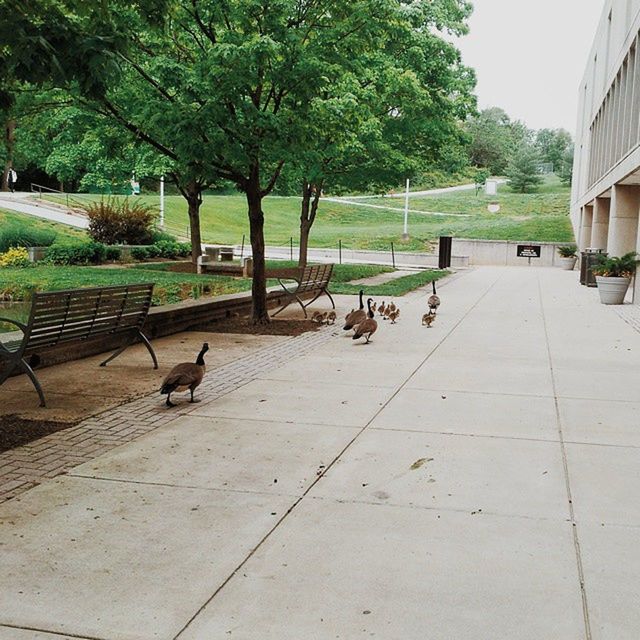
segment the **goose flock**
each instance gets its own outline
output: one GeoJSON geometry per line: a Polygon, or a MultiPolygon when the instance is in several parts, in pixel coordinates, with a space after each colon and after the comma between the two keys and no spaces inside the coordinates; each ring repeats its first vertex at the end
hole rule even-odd
{"type": "MultiPolygon", "coordinates": [[[[392,301],[387,305],[383,300],[379,305],[371,298],[367,298],[367,311],[364,304],[364,290],[360,289],[359,294],[359,308],[351,310],[345,317],[344,331],[353,331],[352,340],[358,340],[364,338],[365,344],[369,344],[378,327],[378,323],[375,317],[376,311],[383,322],[389,320],[391,324],[396,324],[400,316],[400,308],[392,301]]],[[[204,343],[194,362],[181,363],[174,366],[164,379],[160,388],[160,394],[168,396],[165,403],[168,408],[172,408],[176,406],[171,400],[171,393],[190,390],[190,402],[199,402],[194,397],[194,393],[203,381],[206,370],[204,357],[209,348],[208,343],[204,343]]],[[[422,325],[431,328],[436,319],[436,315],[441,303],[433,281],[433,294],[427,300],[428,311],[422,316],[422,325]]],[[[311,316],[312,321],[321,324],[334,325],[337,319],[335,311],[328,312],[316,312],[311,316]]]]}

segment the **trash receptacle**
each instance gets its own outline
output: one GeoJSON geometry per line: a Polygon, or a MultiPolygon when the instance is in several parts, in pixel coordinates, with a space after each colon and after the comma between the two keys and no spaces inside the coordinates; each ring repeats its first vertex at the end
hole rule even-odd
{"type": "Polygon", "coordinates": [[[598,263],[601,256],[606,256],[602,249],[591,249],[589,248],[581,253],[580,278],[580,284],[590,287],[596,287],[597,285],[592,269],[598,263]]]}

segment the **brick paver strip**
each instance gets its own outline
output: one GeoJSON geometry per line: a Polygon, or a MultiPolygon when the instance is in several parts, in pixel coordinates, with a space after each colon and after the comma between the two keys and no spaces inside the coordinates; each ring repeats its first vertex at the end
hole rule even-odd
{"type": "MultiPolygon", "coordinates": [[[[189,403],[168,412],[157,391],[148,395],[90,417],[73,427],[57,432],[31,443],[0,454],[0,503],[12,498],[45,480],[66,472],[74,467],[89,461],[120,445],[127,443],[176,419],[186,410],[192,408],[189,403]]],[[[309,332],[259,350],[209,372],[199,389],[201,405],[210,404],[222,396],[252,381],[262,374],[312,350],[329,339],[337,326],[326,326],[315,332],[309,332]]]]}

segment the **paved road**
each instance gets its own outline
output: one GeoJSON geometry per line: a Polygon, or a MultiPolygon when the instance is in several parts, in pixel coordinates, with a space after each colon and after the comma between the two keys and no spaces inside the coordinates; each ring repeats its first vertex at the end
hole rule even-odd
{"type": "Polygon", "coordinates": [[[18,212],[50,221],[69,225],[77,228],[84,229],[88,228],[88,220],[84,217],[80,215],[67,213],[63,208],[49,206],[41,201],[29,198],[31,194],[27,193],[18,193],[14,194],[6,193],[0,193],[0,209],[18,212]]]}
{"type": "Polygon", "coordinates": [[[439,290],[443,303],[434,328],[420,327],[425,294],[401,300],[402,318],[395,327],[384,323],[369,346],[356,344],[338,329],[322,346],[263,372],[258,378],[138,439],[0,506],[0,639],[47,640],[67,636],[113,640],[218,640],[285,640],[375,637],[387,640],[636,640],[640,634],[640,554],[637,543],[640,520],[640,401],[640,334],[613,310],[597,304],[596,292],[577,286],[575,273],[532,268],[482,268],[465,273],[439,290]]]}
{"type": "MultiPolygon", "coordinates": [[[[410,197],[414,197],[436,195],[472,190],[476,188],[476,184],[467,184],[450,187],[416,191],[410,191],[410,197]]],[[[405,198],[405,192],[399,193],[392,193],[381,196],[377,195],[361,196],[357,196],[358,201],[359,200],[383,197],[388,198],[405,198]]],[[[507,184],[507,180],[503,179],[495,180],[499,184],[507,184]]],[[[351,199],[356,198],[356,196],[348,196],[342,199],[351,199]]]]}

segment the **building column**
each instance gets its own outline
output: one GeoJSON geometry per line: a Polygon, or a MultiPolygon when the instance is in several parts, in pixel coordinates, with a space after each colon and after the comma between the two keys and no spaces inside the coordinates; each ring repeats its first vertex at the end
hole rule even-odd
{"type": "Polygon", "coordinates": [[[612,189],[607,248],[609,255],[618,257],[636,250],[636,246],[638,231],[638,220],[640,209],[640,187],[629,185],[614,185],[612,189]]]}
{"type": "Polygon", "coordinates": [[[593,208],[593,214],[592,231],[590,247],[607,251],[607,244],[609,224],[610,198],[597,197],[595,200],[593,208]]]}
{"type": "Polygon", "coordinates": [[[591,246],[591,242],[593,219],[593,205],[586,205],[582,208],[581,217],[581,222],[579,238],[578,242],[580,251],[583,251],[591,246]]]}

